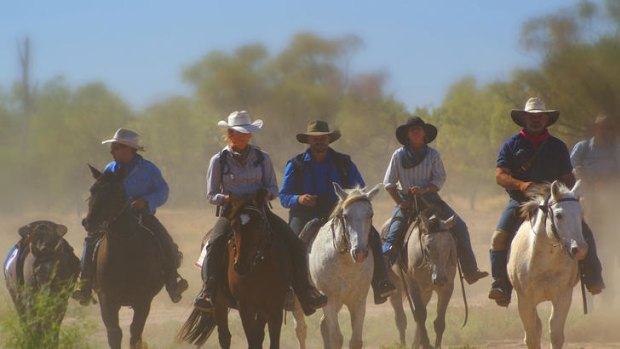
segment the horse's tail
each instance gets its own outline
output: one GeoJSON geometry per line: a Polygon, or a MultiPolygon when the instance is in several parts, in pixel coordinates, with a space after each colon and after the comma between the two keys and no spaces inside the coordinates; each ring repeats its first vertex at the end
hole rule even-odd
{"type": "Polygon", "coordinates": [[[186,321],[182,326],[177,337],[180,341],[199,346],[203,345],[209,338],[216,326],[214,312],[203,312],[197,309],[194,309],[186,321]]]}

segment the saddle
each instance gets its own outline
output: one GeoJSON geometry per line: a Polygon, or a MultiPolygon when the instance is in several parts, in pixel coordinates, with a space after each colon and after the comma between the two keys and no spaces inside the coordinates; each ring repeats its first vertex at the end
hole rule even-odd
{"type": "Polygon", "coordinates": [[[314,218],[307,223],[303,228],[299,234],[299,237],[302,241],[306,247],[308,254],[311,250],[311,247],[316,235],[322,226],[326,223],[327,219],[323,218],[314,218]]]}

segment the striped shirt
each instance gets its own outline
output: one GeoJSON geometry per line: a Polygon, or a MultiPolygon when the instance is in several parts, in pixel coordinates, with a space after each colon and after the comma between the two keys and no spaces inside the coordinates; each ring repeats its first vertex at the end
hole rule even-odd
{"type": "Polygon", "coordinates": [[[210,203],[216,205],[222,205],[224,202],[224,196],[230,194],[241,195],[254,193],[260,189],[265,189],[272,194],[274,198],[278,196],[278,188],[275,174],[272,162],[268,154],[253,145],[243,165],[232,156],[232,151],[228,145],[223,149],[229,152],[225,159],[226,163],[224,170],[220,160],[221,152],[219,152],[211,158],[207,175],[207,197],[210,203]],[[256,164],[258,159],[257,152],[262,152],[263,160],[260,164],[256,164]]]}
{"type": "Polygon", "coordinates": [[[402,164],[402,159],[406,154],[404,148],[399,148],[393,153],[386,172],[383,183],[386,189],[397,187],[401,190],[405,190],[413,186],[417,186],[424,187],[432,184],[441,189],[446,180],[447,176],[440,155],[438,151],[428,146],[427,153],[423,161],[415,167],[405,169],[402,164]]]}
{"type": "Polygon", "coordinates": [[[582,173],[586,179],[604,179],[617,175],[620,169],[620,145],[613,141],[606,144],[598,144],[594,142],[594,137],[589,140],[585,140],[577,143],[574,147],[570,156],[573,167],[582,167],[582,173]]]}

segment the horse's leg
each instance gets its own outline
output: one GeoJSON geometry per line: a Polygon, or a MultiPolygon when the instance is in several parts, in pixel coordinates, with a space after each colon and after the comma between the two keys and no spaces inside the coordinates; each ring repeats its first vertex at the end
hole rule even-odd
{"type": "Polygon", "coordinates": [[[231,334],[229,330],[228,323],[228,308],[221,303],[216,302],[214,313],[215,319],[217,326],[218,334],[218,338],[220,345],[221,349],[229,349],[231,345],[231,334]]]}
{"type": "Polygon", "coordinates": [[[436,336],[435,348],[441,348],[442,340],[445,329],[445,321],[447,309],[449,303],[453,292],[453,283],[445,286],[437,293],[438,297],[437,304],[437,316],[434,322],[434,328],[436,336]]]}
{"type": "Polygon", "coordinates": [[[132,305],[133,311],[133,317],[132,322],[130,326],[130,349],[142,349],[143,347],[142,335],[147,318],[150,311],[151,299],[147,299],[142,303],[132,305]]]}
{"type": "Polygon", "coordinates": [[[342,306],[342,304],[336,304],[332,301],[328,301],[328,303],[323,309],[324,316],[321,325],[321,332],[323,337],[324,347],[330,349],[335,349],[342,348],[343,344],[343,337],[339,326],[338,319],[338,313],[342,306]]]}
{"type": "Polygon", "coordinates": [[[549,320],[550,330],[550,336],[552,349],[558,349],[562,348],[564,341],[564,329],[565,323],[572,301],[572,293],[573,289],[569,288],[564,294],[555,298],[552,302],[553,306],[551,315],[549,320]]]}
{"type": "Polygon", "coordinates": [[[402,283],[398,282],[397,285],[398,292],[396,294],[389,297],[390,302],[394,311],[395,317],[395,321],[397,328],[399,332],[399,338],[401,346],[406,346],[406,335],[407,319],[406,314],[404,310],[403,303],[403,294],[402,283]]]}
{"type": "Polygon", "coordinates": [[[295,330],[299,345],[299,349],[305,349],[307,345],[305,345],[307,334],[307,327],[302,309],[298,299],[295,296],[295,303],[294,308],[292,313],[295,321],[295,330]]]}
{"type": "Polygon", "coordinates": [[[254,335],[256,339],[257,347],[258,348],[262,348],[262,345],[264,341],[265,335],[265,329],[266,325],[268,322],[268,318],[263,314],[258,313],[257,316],[257,321],[256,323],[254,335]]]}
{"type": "Polygon", "coordinates": [[[280,340],[281,328],[283,320],[283,310],[275,310],[270,316],[268,323],[270,342],[270,349],[280,349],[280,340]]]}
{"type": "Polygon", "coordinates": [[[256,312],[249,308],[245,306],[240,305],[239,312],[249,349],[260,348],[260,343],[257,344],[256,331],[257,320],[257,316],[256,312]]]}
{"type": "Polygon", "coordinates": [[[366,305],[366,297],[363,297],[362,299],[354,304],[348,308],[350,313],[352,333],[351,338],[349,344],[349,349],[361,349],[363,346],[363,339],[362,334],[365,315],[366,305]]]}
{"type": "Polygon", "coordinates": [[[414,313],[413,315],[415,323],[415,328],[413,342],[413,346],[415,349],[420,348],[430,348],[430,341],[425,323],[427,318],[427,311],[426,306],[430,299],[431,295],[431,291],[425,291],[424,295],[415,281],[410,280],[410,293],[414,306],[414,313]]]}
{"type": "Polygon", "coordinates": [[[100,308],[101,312],[101,316],[107,331],[108,343],[111,349],[121,349],[122,331],[119,325],[119,315],[120,305],[112,303],[105,297],[99,297],[100,308]]]}
{"type": "Polygon", "coordinates": [[[529,349],[540,349],[541,333],[541,322],[536,309],[536,305],[524,299],[523,295],[518,294],[518,308],[525,333],[524,341],[529,349]]]}

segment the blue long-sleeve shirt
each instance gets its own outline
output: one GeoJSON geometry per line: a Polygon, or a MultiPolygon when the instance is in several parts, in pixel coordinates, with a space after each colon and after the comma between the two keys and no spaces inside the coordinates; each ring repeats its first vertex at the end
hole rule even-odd
{"type": "Polygon", "coordinates": [[[129,201],[141,198],[145,199],[148,203],[148,210],[151,214],[155,214],[157,208],[161,206],[166,202],[169,192],[169,188],[158,167],[150,161],[146,160],[140,155],[136,155],[132,161],[128,165],[123,165],[115,161],[111,162],[104,168],[104,172],[117,173],[122,170],[126,176],[124,180],[124,187],[129,201]]]}
{"type": "MultiPolygon", "coordinates": [[[[334,159],[336,155],[334,150],[330,148],[325,160],[321,162],[317,162],[313,161],[309,149],[303,153],[303,160],[305,169],[301,175],[301,187],[297,182],[298,175],[294,173],[295,168],[294,161],[290,160],[285,167],[284,176],[279,194],[280,201],[283,207],[288,208],[297,208],[303,206],[298,201],[299,196],[305,194],[318,195],[326,198],[329,205],[332,205],[338,201],[338,197],[335,193],[332,182],[336,182],[341,185],[345,182],[341,176],[335,164],[334,159]]],[[[347,172],[348,178],[347,182],[352,187],[357,186],[364,187],[365,184],[359,171],[354,163],[350,160],[350,167],[347,172]]]]}

